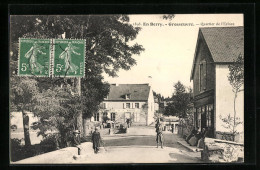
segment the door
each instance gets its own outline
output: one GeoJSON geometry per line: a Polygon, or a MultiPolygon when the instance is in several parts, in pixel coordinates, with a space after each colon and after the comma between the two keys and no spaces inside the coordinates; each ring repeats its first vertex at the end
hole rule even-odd
{"type": "Polygon", "coordinates": [[[209,104],[207,107],[207,123],[208,131],[207,136],[210,137],[214,137],[214,109],[213,104],[209,104]]]}
{"type": "Polygon", "coordinates": [[[125,123],[126,121],[126,120],[131,118],[131,113],[130,112],[126,112],[125,115],[125,123]]]}
{"type": "Polygon", "coordinates": [[[206,113],[206,109],[204,105],[201,110],[201,130],[207,126],[207,122],[206,113]]]}

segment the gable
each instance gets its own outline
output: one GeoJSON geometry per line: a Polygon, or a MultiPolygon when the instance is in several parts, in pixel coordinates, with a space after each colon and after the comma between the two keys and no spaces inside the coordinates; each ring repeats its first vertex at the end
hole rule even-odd
{"type": "Polygon", "coordinates": [[[211,54],[209,50],[206,42],[200,30],[199,31],[196,47],[194,56],[193,61],[192,67],[191,71],[190,80],[192,80],[194,79],[195,69],[199,67],[197,66],[202,63],[204,61],[212,63],[214,63],[213,59],[212,58],[211,54]]]}
{"type": "Polygon", "coordinates": [[[194,71],[199,49],[201,45],[204,41],[210,53],[210,57],[211,57],[214,63],[229,64],[235,61],[240,54],[244,56],[244,27],[209,27],[205,28],[200,28],[199,30],[197,42],[191,71],[190,80],[193,80],[194,75],[194,71]]]}

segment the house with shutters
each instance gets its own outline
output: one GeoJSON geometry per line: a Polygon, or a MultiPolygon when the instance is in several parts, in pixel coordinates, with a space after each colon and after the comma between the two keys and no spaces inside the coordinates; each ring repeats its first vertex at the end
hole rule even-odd
{"type": "Polygon", "coordinates": [[[154,98],[151,86],[148,84],[110,84],[110,90],[108,95],[101,104],[101,108],[97,114],[96,112],[90,120],[96,122],[102,122],[104,118],[108,118],[112,121],[123,123],[128,119],[132,119],[131,120],[133,124],[144,125],[150,125],[154,120],[154,114],[155,110],[154,109],[155,105],[154,98]]]}
{"type": "MultiPolygon", "coordinates": [[[[234,97],[235,95],[228,79],[229,71],[228,66],[233,63],[237,58],[240,55],[244,56],[244,27],[215,27],[205,28],[199,28],[199,29],[195,53],[190,78],[193,84],[194,124],[201,128],[208,127],[209,131],[209,137],[215,137],[213,138],[223,139],[226,134],[230,133],[230,129],[225,128],[225,124],[222,119],[229,115],[233,116],[234,112],[234,97]]],[[[242,123],[244,119],[244,95],[243,91],[238,93],[236,101],[236,116],[242,123]]],[[[243,124],[241,124],[235,129],[240,133],[236,136],[235,141],[243,142],[244,130],[243,124]]]]}

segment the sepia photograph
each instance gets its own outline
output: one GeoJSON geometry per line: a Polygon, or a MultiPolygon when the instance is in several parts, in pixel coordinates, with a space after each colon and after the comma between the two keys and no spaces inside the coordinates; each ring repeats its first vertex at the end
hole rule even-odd
{"type": "Polygon", "coordinates": [[[11,165],[24,164],[109,164],[192,163],[196,164],[207,163],[244,163],[244,14],[215,14],[143,14],[70,15],[10,15],[9,26],[9,103],[10,107],[9,124],[9,153],[11,165]]]}

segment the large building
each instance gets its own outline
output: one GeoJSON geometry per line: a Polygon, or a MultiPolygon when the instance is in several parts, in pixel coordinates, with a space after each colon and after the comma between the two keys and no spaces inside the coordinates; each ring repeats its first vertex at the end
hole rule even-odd
{"type": "MultiPolygon", "coordinates": [[[[222,119],[229,115],[233,116],[234,112],[234,97],[235,95],[228,79],[229,71],[228,65],[232,64],[237,58],[240,55],[244,56],[244,27],[213,27],[209,28],[200,28],[199,30],[197,42],[191,73],[191,80],[193,80],[194,99],[194,120],[196,126],[202,127],[208,127],[210,130],[209,136],[212,137],[223,139],[223,134],[227,134],[231,131],[229,128],[225,128],[225,124],[222,119]]],[[[244,94],[243,91],[238,93],[236,101],[236,116],[243,122],[244,118],[244,94]]],[[[243,123],[235,128],[240,133],[236,137],[236,141],[243,142],[244,127],[243,123]]]]}
{"type": "Polygon", "coordinates": [[[154,109],[155,105],[153,93],[150,85],[148,84],[110,84],[110,91],[108,95],[101,104],[101,108],[99,112],[94,115],[91,120],[92,121],[102,122],[103,118],[108,118],[112,121],[124,123],[129,118],[134,124],[145,125],[150,125],[154,120],[154,114],[155,110],[154,109]]]}

